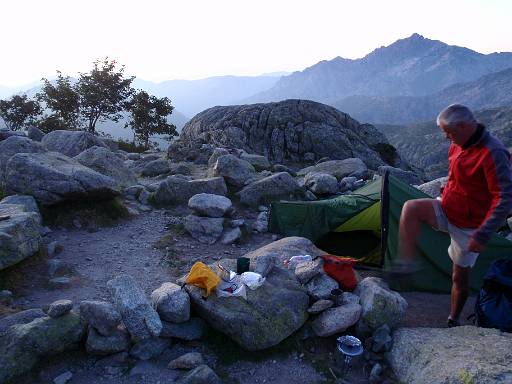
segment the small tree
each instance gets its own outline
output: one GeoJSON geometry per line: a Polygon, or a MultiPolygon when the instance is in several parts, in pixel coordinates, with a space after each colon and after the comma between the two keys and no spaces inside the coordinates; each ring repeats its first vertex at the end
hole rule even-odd
{"type": "Polygon", "coordinates": [[[63,77],[61,72],[57,71],[58,77],[54,84],[45,78],[42,79],[43,83],[42,91],[37,94],[37,98],[40,102],[44,103],[46,107],[55,113],[46,116],[38,122],[38,126],[45,132],[58,129],[77,129],[80,125],[80,114],[79,96],[72,83],[70,77],[63,77]]]}
{"type": "Polygon", "coordinates": [[[80,73],[75,89],[79,96],[79,105],[86,124],[87,131],[95,134],[97,121],[102,121],[111,120],[117,122],[122,118],[122,113],[126,100],[134,93],[131,84],[135,77],[124,78],[124,65],[119,69],[116,68],[116,62],[106,58],[102,61],[98,60],[94,61],[94,66],[90,73],[80,73]]]}
{"type": "Polygon", "coordinates": [[[41,114],[41,108],[38,102],[33,100],[28,99],[28,95],[13,95],[10,99],[4,100],[0,100],[0,116],[5,123],[8,129],[16,131],[22,129],[25,125],[34,124],[36,117],[41,114]]]}
{"type": "Polygon", "coordinates": [[[135,93],[130,101],[126,104],[126,108],[130,114],[130,120],[125,124],[125,128],[130,126],[133,131],[136,139],[147,148],[149,147],[149,138],[156,134],[165,134],[171,136],[177,136],[176,126],[167,121],[167,117],[172,114],[174,108],[171,104],[171,100],[166,97],[160,98],[153,96],[142,90],[140,90],[135,93]]]}

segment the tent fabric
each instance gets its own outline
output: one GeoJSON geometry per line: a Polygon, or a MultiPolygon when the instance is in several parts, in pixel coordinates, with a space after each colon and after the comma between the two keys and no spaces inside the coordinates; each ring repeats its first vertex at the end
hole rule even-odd
{"type": "MultiPolygon", "coordinates": [[[[398,258],[398,226],[402,207],[406,200],[430,197],[419,190],[387,174],[382,178],[372,181],[352,194],[339,196],[333,199],[310,202],[275,202],[270,206],[269,231],[289,236],[302,236],[316,242],[324,235],[337,230],[359,230],[363,229],[376,230],[375,220],[380,218],[381,242],[380,257],[374,252],[371,258],[374,264],[377,255],[378,264],[385,268],[398,258]],[[380,207],[380,214],[376,215],[377,207],[380,207]]],[[[419,257],[417,261],[422,268],[419,272],[399,282],[391,282],[392,288],[400,290],[413,290],[446,293],[450,292],[452,263],[447,253],[447,249],[450,242],[449,235],[424,225],[418,243],[419,257]]],[[[470,288],[475,292],[479,290],[484,275],[491,263],[498,258],[512,257],[512,242],[495,233],[479,258],[471,273],[470,288]]],[[[352,255],[339,255],[347,257],[352,255]]]]}
{"type": "Polygon", "coordinates": [[[348,220],[334,230],[336,232],[346,232],[358,230],[372,230],[380,235],[381,227],[381,204],[379,200],[348,220]]]}
{"type": "Polygon", "coordinates": [[[332,199],[308,202],[282,201],[272,203],[269,221],[269,228],[271,232],[280,233],[290,236],[298,236],[307,238],[315,242],[327,233],[335,230],[348,220],[380,200],[381,184],[380,180],[376,180],[360,188],[356,193],[349,195],[343,195],[332,199]]]}

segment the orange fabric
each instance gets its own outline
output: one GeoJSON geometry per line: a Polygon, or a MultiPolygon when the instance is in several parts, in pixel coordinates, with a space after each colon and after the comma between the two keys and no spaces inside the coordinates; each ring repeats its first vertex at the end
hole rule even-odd
{"type": "Polygon", "coordinates": [[[203,297],[207,297],[210,295],[211,291],[215,289],[221,280],[217,274],[205,264],[201,262],[196,262],[192,267],[188,275],[186,280],[186,284],[190,284],[204,289],[207,293],[203,297]]]}
{"type": "Polygon", "coordinates": [[[324,263],[323,268],[327,275],[334,279],[339,283],[342,290],[347,291],[353,291],[357,284],[357,278],[353,267],[357,262],[357,260],[352,258],[333,256],[335,255],[326,255],[322,256],[324,263]]]}

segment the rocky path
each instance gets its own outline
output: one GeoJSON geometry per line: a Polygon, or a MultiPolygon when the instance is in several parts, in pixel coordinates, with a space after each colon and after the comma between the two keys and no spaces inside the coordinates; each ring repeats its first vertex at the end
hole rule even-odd
{"type": "MultiPolygon", "coordinates": [[[[181,229],[177,217],[187,213],[177,208],[173,210],[155,210],[120,221],[113,226],[91,231],[82,228],[56,229],[46,236],[49,243],[56,242],[62,250],[53,258],[43,255],[33,257],[0,273],[0,289],[10,289],[15,295],[14,305],[20,309],[43,307],[58,299],[69,299],[76,303],[86,299],[109,299],[105,287],[108,280],[120,273],[130,274],[139,282],[148,295],[165,281],[172,281],[186,273],[195,261],[212,262],[220,258],[235,258],[260,247],[272,241],[272,234],[251,234],[239,245],[204,245],[194,240],[181,229]],[[70,283],[58,286],[50,283],[51,278],[62,274],[70,277],[70,283]],[[52,266],[58,272],[51,276],[52,266]]],[[[166,368],[168,362],[186,352],[201,351],[210,366],[214,367],[220,376],[229,382],[238,383],[302,383],[305,377],[309,383],[324,382],[324,376],[294,348],[284,351],[278,349],[256,357],[247,355],[232,342],[217,334],[204,342],[192,342],[175,344],[155,361],[141,361],[132,366],[125,355],[102,358],[93,358],[82,350],[51,358],[41,364],[33,373],[21,379],[20,383],[50,383],[61,374],[70,371],[73,375],[69,383],[84,384],[93,382],[114,384],[135,383],[172,383],[177,378],[176,373],[166,368]]],[[[257,212],[243,212],[249,223],[257,217],[257,212]]]]}

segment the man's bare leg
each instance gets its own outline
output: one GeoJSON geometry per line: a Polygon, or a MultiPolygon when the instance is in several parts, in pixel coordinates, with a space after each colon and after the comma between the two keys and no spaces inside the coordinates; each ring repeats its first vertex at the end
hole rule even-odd
{"type": "Polygon", "coordinates": [[[417,248],[417,243],[421,230],[421,226],[424,222],[434,228],[437,228],[437,221],[433,204],[436,200],[432,199],[418,199],[414,200],[410,200],[405,203],[402,209],[399,226],[399,248],[398,252],[400,261],[407,264],[411,263],[418,253],[417,248]]]}
{"type": "Polygon", "coordinates": [[[461,267],[453,263],[452,274],[451,304],[450,318],[453,320],[458,321],[460,315],[468,297],[469,293],[469,280],[471,268],[469,267],[461,267]]]}

